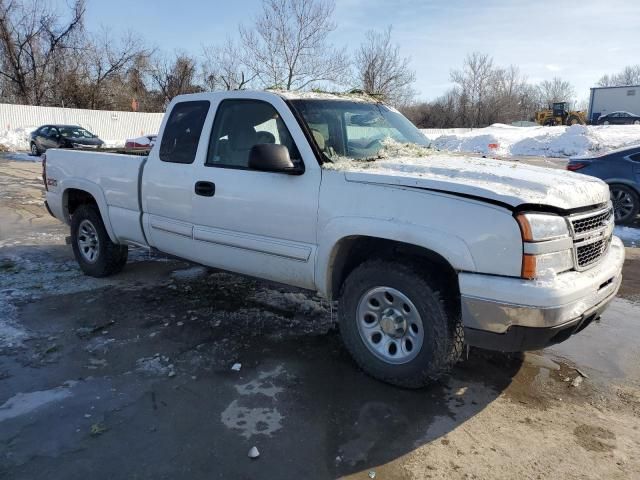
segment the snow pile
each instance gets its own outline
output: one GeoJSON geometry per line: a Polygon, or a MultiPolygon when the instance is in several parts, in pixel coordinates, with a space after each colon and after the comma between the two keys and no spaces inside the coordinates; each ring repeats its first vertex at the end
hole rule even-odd
{"type": "Polygon", "coordinates": [[[0,132],[0,146],[5,147],[0,150],[16,151],[21,150],[29,150],[30,146],[30,134],[39,127],[36,126],[29,126],[15,129],[5,130],[0,132]]]}
{"type": "MultiPolygon", "coordinates": [[[[26,151],[30,151],[30,134],[39,127],[35,126],[29,126],[13,129],[7,129],[0,131],[0,151],[7,151],[11,152],[26,151]]],[[[105,148],[123,148],[125,143],[123,140],[104,140],[103,138],[105,148]]],[[[140,140],[144,139],[147,144],[151,141],[146,137],[141,137],[140,140]]],[[[15,158],[18,160],[28,160],[24,158],[15,158]]]]}
{"type": "MultiPolygon", "coordinates": [[[[600,153],[631,145],[640,144],[640,127],[636,125],[606,126],[590,126],[576,125],[569,127],[562,126],[554,127],[517,127],[501,124],[494,125],[464,133],[442,135],[432,140],[432,147],[453,152],[466,152],[502,156],[525,156],[564,157],[600,153]]],[[[428,135],[433,139],[433,134],[428,135]]]]}
{"type": "Polygon", "coordinates": [[[424,158],[404,157],[367,161],[343,159],[333,159],[334,163],[323,163],[323,169],[345,172],[348,180],[382,183],[432,189],[448,190],[494,199],[514,205],[525,203],[539,203],[555,205],[561,208],[574,208],[587,204],[603,203],[609,199],[609,191],[607,185],[597,178],[566,171],[540,167],[517,162],[467,156],[443,154],[437,155],[432,154],[424,158]]]}

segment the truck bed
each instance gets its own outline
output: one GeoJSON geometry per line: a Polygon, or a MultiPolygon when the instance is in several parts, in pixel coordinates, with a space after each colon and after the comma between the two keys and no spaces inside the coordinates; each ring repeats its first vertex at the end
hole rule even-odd
{"type": "Polygon", "coordinates": [[[144,156],[81,150],[51,149],[46,152],[47,179],[55,181],[55,187],[50,183],[48,197],[50,207],[59,218],[68,217],[63,210],[65,202],[63,195],[69,189],[78,189],[90,192],[98,204],[110,236],[121,242],[131,241],[137,243],[146,244],[140,221],[141,212],[139,195],[140,181],[146,158],[144,156]]]}

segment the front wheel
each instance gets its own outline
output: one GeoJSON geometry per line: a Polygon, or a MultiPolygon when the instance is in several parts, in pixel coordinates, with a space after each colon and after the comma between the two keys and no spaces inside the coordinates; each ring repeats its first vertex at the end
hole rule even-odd
{"type": "Polygon", "coordinates": [[[107,233],[97,206],[88,204],[79,206],[73,214],[71,224],[72,248],[77,262],[85,274],[95,277],[104,277],[120,272],[125,265],[128,257],[128,246],[113,243],[107,233]]]}
{"type": "Polygon", "coordinates": [[[32,142],[30,148],[30,152],[32,156],[39,156],[40,154],[40,153],[37,146],[34,142],[32,142]]]}
{"type": "Polygon", "coordinates": [[[611,200],[613,204],[615,223],[620,224],[628,224],[634,221],[640,210],[640,200],[638,195],[632,188],[625,185],[611,185],[610,188],[611,200]]]}
{"type": "Polygon", "coordinates": [[[396,385],[409,388],[419,388],[429,383],[448,371],[459,358],[462,347],[462,333],[459,312],[445,301],[443,293],[434,281],[424,272],[407,264],[382,260],[371,260],[360,265],[345,279],[339,305],[339,315],[340,329],[344,344],[360,367],[366,372],[377,379],[396,385]]]}
{"type": "Polygon", "coordinates": [[[635,125],[640,125],[640,120],[636,120],[632,123],[635,125]]]}

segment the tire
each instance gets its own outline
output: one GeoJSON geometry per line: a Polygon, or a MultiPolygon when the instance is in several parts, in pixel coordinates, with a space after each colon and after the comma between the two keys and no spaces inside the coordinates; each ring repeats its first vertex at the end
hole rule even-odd
{"type": "Polygon", "coordinates": [[[567,123],[569,126],[578,125],[582,125],[583,123],[580,118],[576,116],[573,116],[569,118],[567,123]]]}
{"type": "Polygon", "coordinates": [[[39,156],[41,155],[39,150],[35,142],[31,142],[30,149],[30,155],[33,156],[39,156]]]}
{"type": "Polygon", "coordinates": [[[79,206],[72,215],[71,228],[72,246],[75,258],[83,272],[87,275],[95,277],[105,277],[120,272],[126,264],[128,256],[128,246],[113,243],[107,233],[97,205],[85,204],[79,206]]]}
{"type": "Polygon", "coordinates": [[[630,224],[635,220],[640,210],[640,199],[638,193],[633,189],[625,185],[618,184],[610,185],[611,200],[614,208],[615,224],[630,224]]]}
{"type": "Polygon", "coordinates": [[[609,121],[605,121],[601,124],[606,126],[610,125],[610,122],[609,121]]]}
{"type": "Polygon", "coordinates": [[[452,302],[446,302],[441,287],[418,268],[407,264],[384,260],[369,260],[355,268],[344,282],[339,301],[339,325],[344,344],[358,365],[371,376],[388,383],[407,388],[417,388],[425,386],[449,371],[460,357],[462,350],[462,331],[459,310],[452,302]],[[387,333],[398,325],[392,319],[395,313],[401,313],[403,318],[400,330],[405,329],[404,337],[398,338],[399,330],[387,333]],[[376,315],[371,312],[374,308],[377,298],[379,302],[376,315]],[[393,297],[393,303],[386,299],[387,292],[393,297]],[[379,336],[377,354],[375,339],[379,336]],[[391,343],[397,346],[392,350],[391,343]],[[414,328],[414,322],[420,324],[414,328]],[[374,321],[369,316],[376,317],[374,321]]]}
{"type": "Polygon", "coordinates": [[[640,120],[636,120],[632,123],[635,125],[640,125],[640,120]]]}

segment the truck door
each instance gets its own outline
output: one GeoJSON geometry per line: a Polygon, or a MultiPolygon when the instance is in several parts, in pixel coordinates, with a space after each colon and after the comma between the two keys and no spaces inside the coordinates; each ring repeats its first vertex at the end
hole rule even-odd
{"type": "MultiPolygon", "coordinates": [[[[167,119],[161,129],[161,143],[152,149],[143,170],[141,195],[143,215],[143,226],[149,244],[164,252],[187,258],[192,251],[193,220],[191,210],[194,171],[196,167],[196,158],[203,128],[210,106],[209,100],[194,100],[192,101],[179,101],[170,108],[167,119]]],[[[202,148],[206,149],[206,139],[204,139],[202,148]]]]}
{"type": "Polygon", "coordinates": [[[279,97],[245,93],[243,97],[223,99],[218,105],[211,130],[206,157],[196,168],[193,187],[192,206],[194,249],[202,263],[237,272],[314,289],[314,264],[316,248],[316,229],[319,189],[321,177],[320,168],[296,120],[284,101],[279,97]],[[304,168],[304,173],[299,175],[251,170],[248,165],[249,152],[254,145],[272,143],[286,146],[292,160],[304,168]]]}

